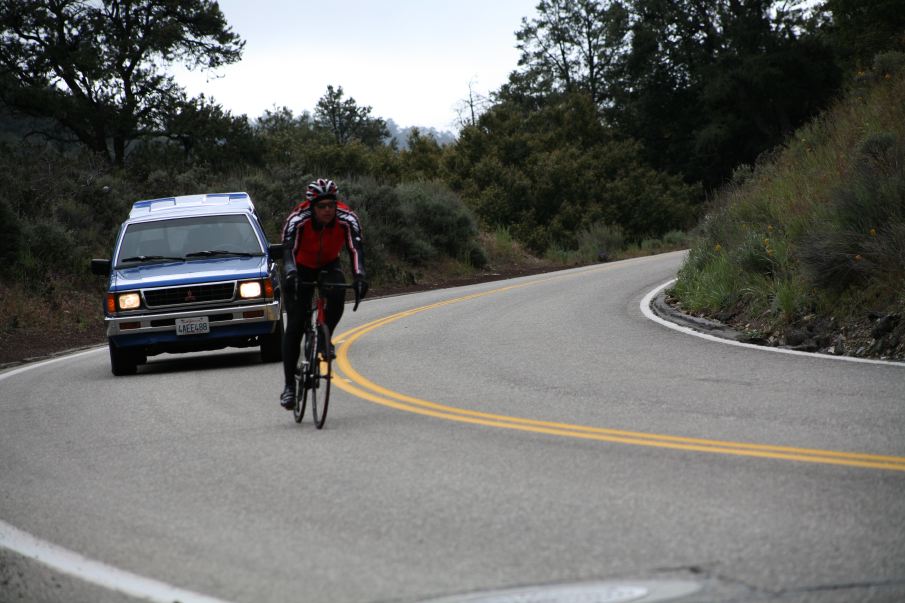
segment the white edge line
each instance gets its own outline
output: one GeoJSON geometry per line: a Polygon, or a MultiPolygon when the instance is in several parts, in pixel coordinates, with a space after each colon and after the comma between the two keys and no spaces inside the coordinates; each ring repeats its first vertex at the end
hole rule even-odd
{"type": "Polygon", "coordinates": [[[80,357],[86,355],[96,353],[107,349],[105,346],[63,355],[46,360],[36,362],[27,364],[18,368],[10,369],[0,373],[0,380],[8,378],[36,368],[43,367],[55,363],[80,357]]]}
{"type": "Polygon", "coordinates": [[[649,292],[641,301],[640,308],[645,317],[664,326],[683,333],[723,344],[769,352],[800,356],[822,360],[832,360],[881,365],[905,368],[905,363],[874,359],[845,356],[837,356],[751,344],[719,337],[698,331],[689,327],[677,324],[657,316],[650,307],[653,299],[663,289],[676,282],[677,279],[671,279],[649,292]]]}
{"type": "Polygon", "coordinates": [[[60,572],[71,575],[81,580],[137,598],[148,600],[158,603],[227,603],[222,600],[176,587],[159,581],[143,577],[87,558],[79,554],[50,543],[43,541],[0,520],[0,545],[28,558],[35,560],[60,572]]]}
{"type": "MultiPolygon", "coordinates": [[[[0,546],[68,575],[89,583],[134,597],[159,603],[227,603],[222,600],[176,587],[159,581],[137,575],[86,557],[40,539],[5,522],[0,519],[0,546]]],[[[38,362],[0,373],[0,381],[30,370],[105,350],[104,346],[38,362]]]]}

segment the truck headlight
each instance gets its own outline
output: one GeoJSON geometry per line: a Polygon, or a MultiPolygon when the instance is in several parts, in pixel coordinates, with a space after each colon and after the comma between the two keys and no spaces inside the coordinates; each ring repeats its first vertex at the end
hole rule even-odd
{"type": "Polygon", "coordinates": [[[141,302],[140,297],[138,293],[133,292],[131,293],[120,294],[118,297],[118,305],[121,310],[132,310],[140,308],[141,302]]]}
{"type": "Polygon", "coordinates": [[[260,281],[251,281],[249,282],[244,282],[239,284],[239,294],[241,298],[254,298],[261,297],[262,289],[260,281]]]}

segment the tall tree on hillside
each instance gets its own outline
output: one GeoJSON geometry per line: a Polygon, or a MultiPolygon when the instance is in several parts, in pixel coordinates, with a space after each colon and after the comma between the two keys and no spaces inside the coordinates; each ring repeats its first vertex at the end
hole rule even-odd
{"type": "Polygon", "coordinates": [[[244,163],[259,163],[263,152],[246,115],[236,117],[216,103],[208,99],[203,94],[195,99],[183,98],[176,103],[175,108],[164,117],[163,128],[167,138],[176,142],[182,147],[185,159],[233,166],[244,163]]]}
{"type": "Polygon", "coordinates": [[[829,29],[831,38],[839,53],[847,63],[853,63],[861,67],[869,66],[875,54],[885,51],[905,51],[905,13],[901,0],[826,0],[822,8],[829,13],[830,20],[829,29]]]}
{"type": "Polygon", "coordinates": [[[409,133],[406,148],[399,152],[399,158],[403,172],[403,177],[408,180],[430,180],[440,178],[442,162],[444,153],[443,149],[434,137],[430,134],[423,134],[416,126],[409,133]]]}
{"type": "Polygon", "coordinates": [[[480,115],[488,109],[491,104],[490,99],[474,90],[474,81],[468,82],[468,96],[457,103],[455,108],[457,115],[457,122],[460,127],[475,126],[480,115]]]}
{"type": "Polygon", "coordinates": [[[528,92],[542,95],[557,92],[568,94],[579,92],[588,94],[595,105],[602,106],[608,103],[611,97],[611,73],[626,48],[629,25],[629,15],[623,2],[616,0],[541,0],[537,6],[537,16],[531,20],[523,18],[520,30],[516,32],[517,46],[521,54],[519,61],[520,73],[509,84],[519,83],[528,92]]]}
{"type": "Polygon", "coordinates": [[[344,92],[341,86],[335,88],[330,84],[326,92],[317,103],[314,115],[315,124],[320,127],[332,133],[337,143],[343,145],[355,139],[372,148],[381,145],[390,134],[385,121],[381,118],[370,117],[372,106],[359,106],[353,97],[344,99],[344,92]]]}
{"type": "Polygon", "coordinates": [[[760,153],[780,143],[796,127],[816,113],[837,91],[841,80],[831,50],[815,36],[810,35],[804,3],[767,0],[632,0],[632,44],[625,61],[612,118],[623,132],[643,142],[649,159],[655,167],[683,174],[690,181],[702,181],[711,187],[720,184],[737,164],[753,161],[760,153]]]}
{"type": "Polygon", "coordinates": [[[644,163],[637,142],[614,139],[612,129],[601,121],[599,111],[587,94],[574,93],[559,96],[539,109],[526,108],[519,102],[501,101],[480,117],[477,126],[463,128],[458,142],[445,160],[451,186],[460,193],[487,226],[509,228],[513,236],[537,253],[543,253],[550,245],[573,249],[577,247],[579,233],[599,222],[620,227],[630,239],[639,241],[648,236],[660,236],[672,229],[686,228],[693,222],[699,190],[683,183],[680,178],[655,171],[644,163]]]}
{"type": "Polygon", "coordinates": [[[183,99],[181,88],[162,69],[167,63],[182,62],[193,68],[214,68],[239,61],[244,42],[229,28],[217,3],[211,0],[100,0],[0,0],[0,98],[7,106],[29,116],[53,118],[65,127],[80,143],[121,166],[129,143],[145,136],[161,134],[166,115],[183,99]]]}

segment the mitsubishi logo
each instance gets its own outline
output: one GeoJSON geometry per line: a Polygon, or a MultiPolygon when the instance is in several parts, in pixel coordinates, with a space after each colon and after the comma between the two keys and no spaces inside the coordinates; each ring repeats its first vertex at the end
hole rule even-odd
{"type": "Polygon", "coordinates": [[[185,302],[191,302],[196,301],[196,297],[193,295],[191,290],[188,290],[186,295],[185,298],[185,302]]]}

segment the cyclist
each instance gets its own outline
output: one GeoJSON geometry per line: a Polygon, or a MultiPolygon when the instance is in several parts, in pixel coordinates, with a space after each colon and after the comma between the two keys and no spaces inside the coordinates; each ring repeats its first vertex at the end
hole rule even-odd
{"type": "MultiPolygon", "coordinates": [[[[350,256],[354,279],[353,285],[357,298],[364,298],[368,289],[363,262],[362,234],[358,217],[348,205],[338,201],[338,191],[334,181],[322,178],[311,182],[307,188],[304,201],[289,213],[283,228],[283,253],[285,278],[283,298],[287,311],[287,319],[283,340],[283,355],[285,386],[280,401],[283,408],[291,410],[295,403],[295,373],[302,333],[310,318],[314,286],[299,284],[303,282],[316,282],[319,272],[326,271],[324,281],[328,283],[344,283],[345,279],[340,262],[340,252],[345,246],[350,256]]],[[[326,291],[326,321],[332,335],[344,312],[345,289],[339,288],[326,291]]],[[[324,348],[319,351],[326,356],[335,357],[332,342],[324,342],[324,348]]]]}

